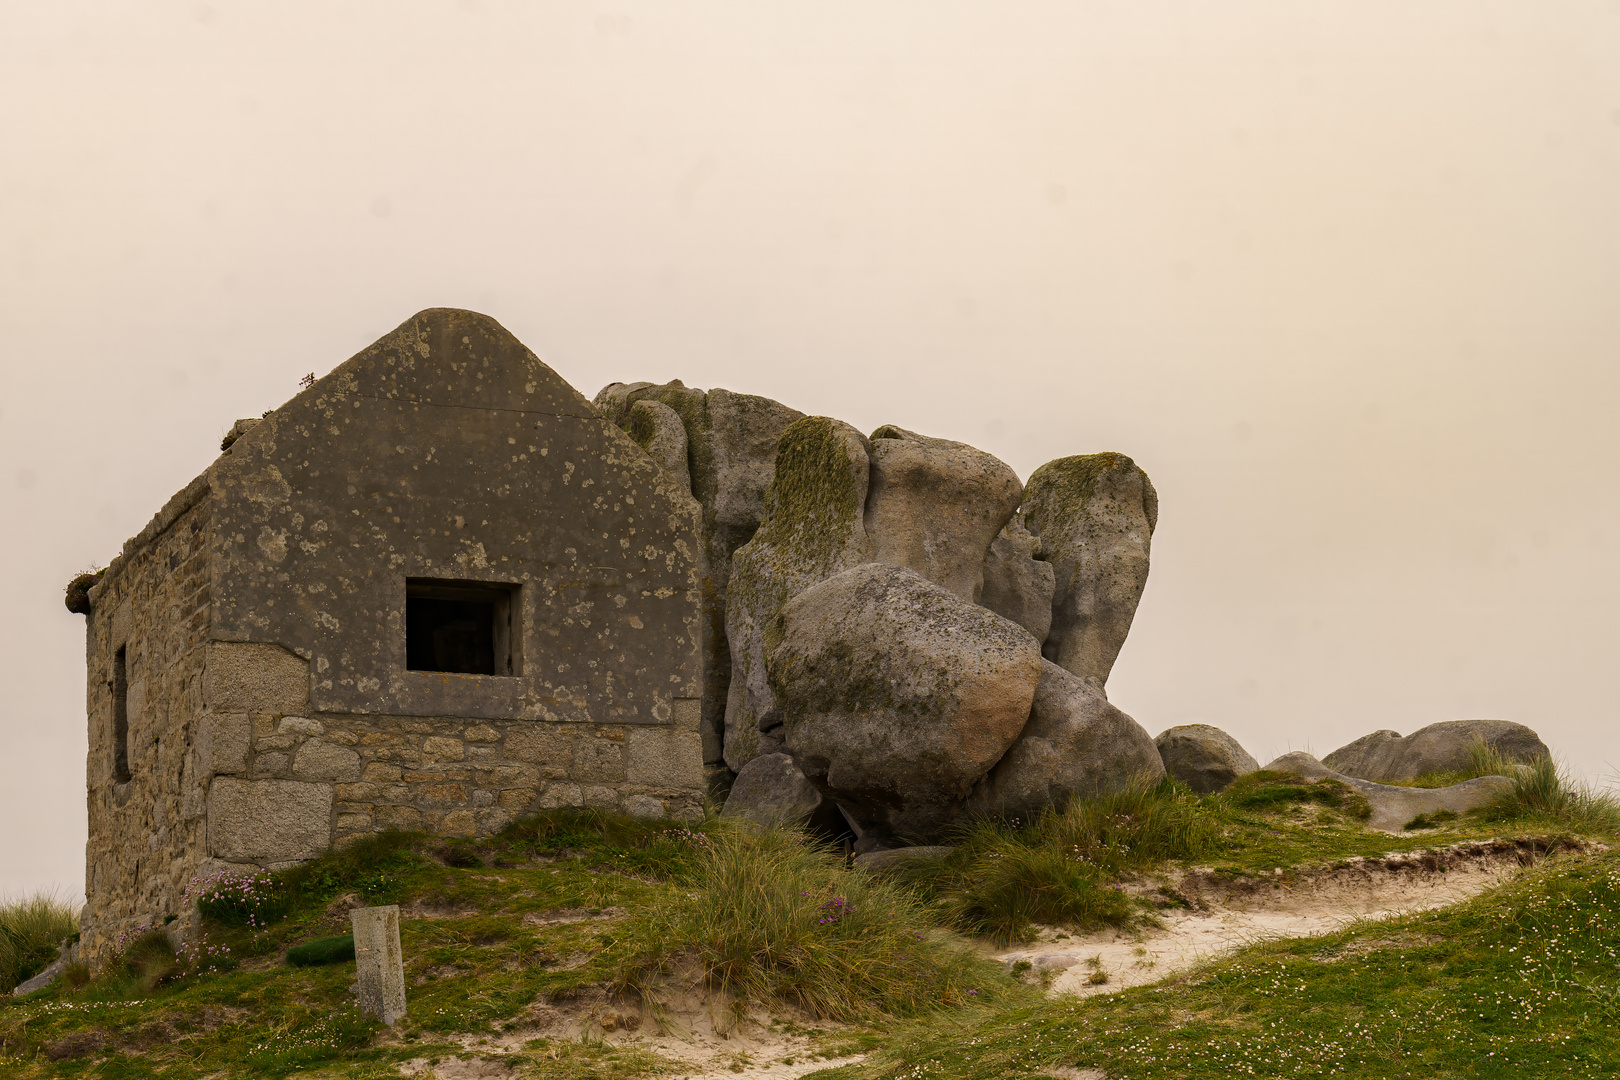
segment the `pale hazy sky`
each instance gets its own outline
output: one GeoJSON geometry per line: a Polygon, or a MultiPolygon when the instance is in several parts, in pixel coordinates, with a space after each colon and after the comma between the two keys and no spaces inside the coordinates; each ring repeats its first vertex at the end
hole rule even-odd
{"type": "Polygon", "coordinates": [[[1049,458],[1107,449],[1131,454],[1152,476],[1163,502],[1146,594],[1108,689],[1152,733],[1188,721],[1222,725],[1263,761],[1290,748],[1324,753],[1365,732],[1481,715],[1524,721],[1592,778],[1620,767],[1614,682],[1620,567],[1620,3],[1351,2],[779,3],[28,3],[0,0],[0,614],[0,892],[82,884],[85,754],[83,624],[59,599],[70,574],[106,560],[209,461],[234,418],[262,414],[424,306],[468,306],[495,316],[588,397],[610,380],[671,379],[765,395],[869,429],[887,422],[977,444],[1027,474],[1049,458]]]}

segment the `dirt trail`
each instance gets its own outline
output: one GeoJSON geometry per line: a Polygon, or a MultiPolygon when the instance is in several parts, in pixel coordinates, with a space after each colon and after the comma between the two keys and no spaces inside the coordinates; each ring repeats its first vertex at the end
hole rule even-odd
{"type": "Polygon", "coordinates": [[[1057,971],[1050,993],[1090,996],[1154,982],[1204,961],[1266,938],[1311,936],[1335,931],[1359,920],[1379,920],[1418,911],[1437,909],[1477,895],[1548,854],[1580,848],[1576,843],[1511,840],[1471,842],[1435,850],[1389,855],[1379,859],[1354,859],[1337,866],[1278,871],[1255,878],[1231,880],[1201,870],[1184,874],[1175,887],[1191,907],[1161,914],[1165,927],[1137,932],[1108,931],[1076,936],[1045,930],[1036,945],[996,955],[1007,964],[1027,961],[1038,971],[1057,971]]]}
{"type": "MultiPolygon", "coordinates": [[[[1264,938],[1309,936],[1337,930],[1357,920],[1375,920],[1445,906],[1472,897],[1549,854],[1582,848],[1579,843],[1537,840],[1467,842],[1435,850],[1350,860],[1337,866],[1280,870],[1255,878],[1234,879],[1199,870],[1184,873],[1173,886],[1190,907],[1161,914],[1165,927],[1136,934],[1113,931],[1077,936],[1047,929],[1034,946],[995,955],[1009,966],[1025,959],[1037,970],[1057,970],[1049,992],[1089,997],[1155,981],[1264,938]],[[1098,969],[1107,974],[1106,982],[1092,982],[1098,969]]],[[[421,1059],[404,1064],[402,1073],[446,1080],[501,1080],[518,1075],[495,1055],[518,1051],[526,1041],[542,1035],[576,1040],[585,1029],[609,1044],[639,1046],[688,1065],[691,1072],[676,1072],[671,1080],[795,1080],[813,1071],[859,1061],[863,1055],[833,1059],[811,1058],[818,1034],[838,1027],[802,1017],[756,1014],[751,1024],[733,1024],[724,1010],[693,995],[671,1001],[670,1018],[678,1032],[659,1034],[637,1020],[635,1029],[603,1032],[601,1020],[620,1008],[605,1000],[572,1002],[566,1010],[537,1005],[521,1027],[482,1044],[465,1039],[467,1056],[431,1066],[421,1059]]],[[[1099,1080],[1104,1074],[1090,1070],[1047,1069],[1050,1074],[1076,1080],[1099,1080]]],[[[1159,881],[1135,885],[1138,892],[1157,894],[1159,881]]]]}

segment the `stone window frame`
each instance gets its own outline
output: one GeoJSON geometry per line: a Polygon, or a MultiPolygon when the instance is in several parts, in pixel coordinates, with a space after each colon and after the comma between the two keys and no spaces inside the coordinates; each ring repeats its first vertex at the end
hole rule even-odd
{"type": "Polygon", "coordinates": [[[522,631],[524,619],[522,582],[417,576],[405,577],[404,588],[406,646],[404,651],[406,671],[432,672],[437,669],[411,668],[409,661],[409,603],[412,598],[461,600],[466,599],[488,600],[493,602],[492,643],[493,656],[492,671],[488,676],[477,673],[480,677],[513,678],[523,676],[522,631]]]}

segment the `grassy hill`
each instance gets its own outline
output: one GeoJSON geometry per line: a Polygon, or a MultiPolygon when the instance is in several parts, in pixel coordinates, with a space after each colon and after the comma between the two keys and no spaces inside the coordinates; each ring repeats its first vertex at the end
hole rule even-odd
{"type": "MultiPolygon", "coordinates": [[[[867,1055],[811,1074],[824,1080],[1104,1075],[1111,1077],[1345,1076],[1598,1076],[1620,1072],[1620,857],[1592,841],[1613,840],[1620,817],[1605,799],[1564,796],[1530,774],[1496,807],[1391,837],[1361,828],[1365,806],[1343,785],[1258,773],[1217,796],[1196,796],[1168,782],[1080,803],[1035,823],[977,823],[946,857],[913,861],[883,875],[859,871],[800,833],[753,831],[716,819],[695,828],[580,811],[548,811],[478,842],[391,833],[284,873],[216,883],[201,896],[204,936],[175,952],[161,926],[131,937],[119,962],[95,979],[71,968],[50,988],[0,1004],[0,1075],[20,1077],[398,1076],[403,1062],[424,1077],[476,1056],[510,1077],[624,1078],[699,1074],[655,1035],[679,1034],[701,1010],[715,1038],[766,1021],[798,1033],[799,1055],[867,1055]],[[1014,974],[988,954],[1046,929],[1146,928],[1190,902],[1182,870],[1198,866],[1198,879],[1280,888],[1310,868],[1490,837],[1517,839],[1525,852],[1573,848],[1472,901],[1444,910],[1354,925],[1325,937],[1263,942],[1160,984],[1084,1000],[1043,996],[1036,971],[1014,974]],[[353,906],[400,903],[410,1016],[388,1032],[352,1009],[354,966],[344,935],[353,906]]],[[[0,957],[13,981],[50,956],[39,940],[62,927],[0,911],[0,957]]],[[[762,1064],[739,1051],[738,1071],[762,1064]]]]}

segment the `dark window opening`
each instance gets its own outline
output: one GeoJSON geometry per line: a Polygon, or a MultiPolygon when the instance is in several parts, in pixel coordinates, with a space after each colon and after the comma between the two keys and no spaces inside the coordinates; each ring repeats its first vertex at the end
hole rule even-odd
{"type": "Polygon", "coordinates": [[[411,670],[506,676],[518,674],[516,586],[408,578],[406,590],[406,667],[411,670]]]}
{"type": "Polygon", "coordinates": [[[128,756],[128,682],[126,649],[121,647],[115,652],[111,685],[113,713],[113,768],[115,783],[127,783],[131,778],[128,756]]]}

